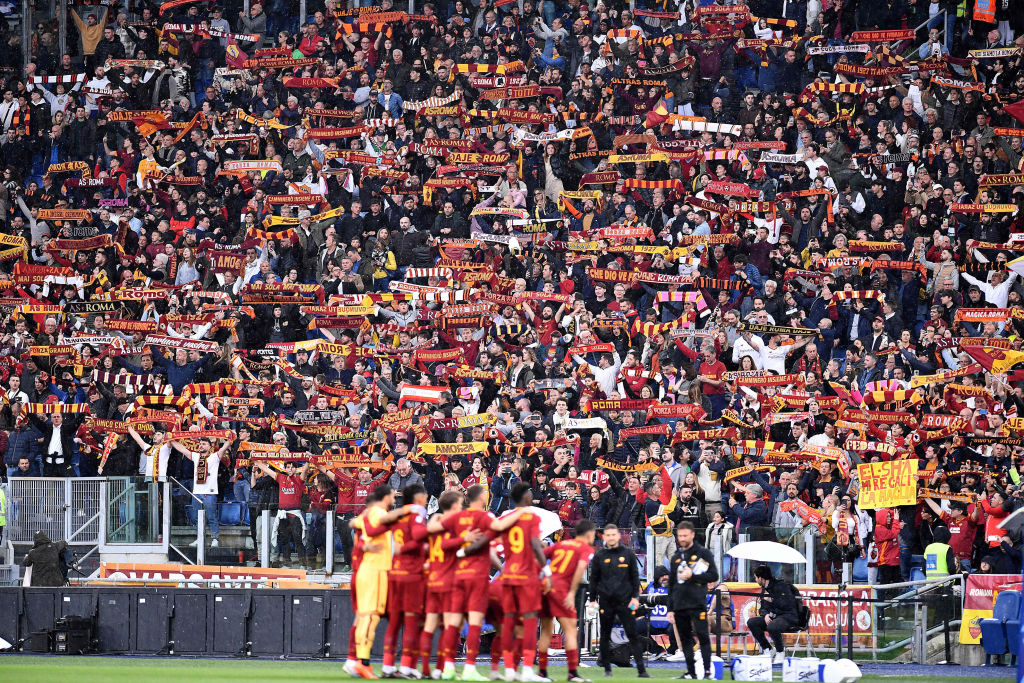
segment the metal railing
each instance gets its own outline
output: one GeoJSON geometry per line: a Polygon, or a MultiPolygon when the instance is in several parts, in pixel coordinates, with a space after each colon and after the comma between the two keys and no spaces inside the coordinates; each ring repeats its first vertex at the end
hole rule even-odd
{"type": "MultiPolygon", "coordinates": [[[[855,586],[837,585],[835,595],[803,595],[802,599],[812,610],[811,622],[824,613],[834,616],[831,634],[813,626],[803,630],[792,629],[792,651],[804,650],[809,654],[825,654],[853,659],[855,652],[879,661],[879,656],[901,651],[909,653],[915,662],[926,664],[929,638],[940,633],[944,636],[945,662],[951,662],[954,630],[961,622],[961,601],[964,575],[952,575],[947,577],[873,586],[874,597],[859,595],[851,590],[855,586]],[[912,589],[890,597],[876,597],[883,592],[899,591],[906,588],[912,589]]],[[[715,653],[722,657],[723,642],[727,656],[732,649],[733,640],[739,639],[745,653],[752,638],[745,623],[736,622],[732,633],[713,635],[715,653]]],[[[735,601],[737,597],[758,597],[760,592],[729,590],[730,600],[735,601]]],[[[717,601],[714,624],[721,621],[723,612],[722,601],[717,601]]]]}
{"type": "MultiPolygon", "coordinates": [[[[819,560],[823,560],[823,547],[812,527],[759,527],[752,528],[733,536],[732,542],[725,546],[722,534],[713,534],[708,538],[705,528],[695,530],[696,541],[711,550],[715,557],[719,576],[728,581],[752,582],[754,569],[758,563],[734,558],[727,554],[729,549],[737,544],[753,540],[769,540],[793,547],[805,557],[804,563],[795,565],[772,565],[776,572],[797,583],[815,583],[819,560]]],[[[644,527],[622,530],[622,543],[635,551],[642,560],[648,578],[652,577],[654,570],[647,561],[652,546],[650,530],[644,527]]],[[[676,548],[674,537],[669,537],[669,558],[676,548]]],[[[772,564],[771,558],[765,558],[765,562],[772,564]]],[[[837,562],[835,570],[840,570],[837,562]]]]}
{"type": "MultiPolygon", "coordinates": [[[[917,33],[925,29],[925,37],[932,28],[938,29],[939,33],[940,41],[947,49],[952,50],[952,38],[948,35],[949,21],[950,16],[948,10],[944,9],[940,9],[935,15],[925,20],[914,28],[915,34],[915,38],[912,42],[911,46],[904,51],[903,56],[906,57],[917,53],[924,43],[919,42],[916,37],[917,33]]],[[[895,43],[889,47],[892,48],[899,43],[895,43]]],[[[953,16],[954,22],[957,17],[953,16]]]]}
{"type": "Polygon", "coordinates": [[[8,536],[13,544],[32,544],[36,532],[43,531],[53,540],[62,539],[78,545],[98,544],[100,540],[99,507],[102,485],[107,480],[100,478],[63,479],[59,478],[14,478],[8,484],[8,536]]]}
{"type": "MultiPolygon", "coordinates": [[[[205,542],[206,524],[206,514],[204,501],[193,494],[189,488],[171,476],[167,476],[168,482],[178,487],[192,498],[196,505],[197,523],[196,525],[197,533],[195,545],[196,549],[196,559],[194,563],[198,565],[204,565],[206,552],[205,542]]],[[[172,544],[168,540],[169,548],[174,550],[180,557],[190,564],[193,563],[186,553],[172,544]]],[[[172,504],[167,501],[166,505],[172,504]]]]}

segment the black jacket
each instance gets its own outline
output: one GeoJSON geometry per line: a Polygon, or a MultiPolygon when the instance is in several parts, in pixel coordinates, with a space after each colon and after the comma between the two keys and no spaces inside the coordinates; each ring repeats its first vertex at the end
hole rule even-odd
{"type": "Polygon", "coordinates": [[[591,598],[628,602],[639,595],[640,581],[637,560],[633,551],[620,544],[614,549],[605,547],[598,550],[591,561],[590,580],[590,592],[591,598]]]}
{"type": "MultiPolygon", "coordinates": [[[[75,447],[74,438],[82,421],[83,414],[76,415],[64,415],[60,429],[60,434],[63,457],[70,463],[75,447]]],[[[42,435],[43,441],[40,447],[45,457],[49,456],[48,448],[55,427],[50,421],[42,419],[34,413],[29,413],[28,417],[42,435]]]]}
{"type": "Polygon", "coordinates": [[[59,587],[66,583],[61,567],[61,559],[69,545],[64,541],[52,542],[45,531],[36,531],[33,549],[23,558],[22,563],[25,567],[32,567],[31,586],[36,587],[59,587]]]}
{"type": "Polygon", "coordinates": [[[637,528],[644,527],[644,506],[638,502],[635,496],[626,491],[613,474],[608,479],[616,497],[616,502],[607,521],[616,524],[622,528],[637,528]]]}
{"type": "Polygon", "coordinates": [[[707,585],[716,582],[719,578],[714,557],[710,550],[694,542],[690,549],[684,550],[679,547],[670,560],[670,573],[668,606],[670,610],[699,609],[703,611],[707,609],[707,585]],[[694,573],[687,581],[681,581],[678,577],[685,563],[694,573]]]}
{"type": "Polygon", "coordinates": [[[423,249],[429,249],[426,243],[431,233],[416,230],[404,232],[399,229],[392,239],[392,249],[398,266],[409,266],[421,259],[423,249]]]}
{"type": "Polygon", "coordinates": [[[772,579],[766,588],[762,589],[761,600],[761,614],[771,616],[775,618],[785,617],[798,622],[798,600],[793,585],[788,582],[776,579],[772,579]]]}

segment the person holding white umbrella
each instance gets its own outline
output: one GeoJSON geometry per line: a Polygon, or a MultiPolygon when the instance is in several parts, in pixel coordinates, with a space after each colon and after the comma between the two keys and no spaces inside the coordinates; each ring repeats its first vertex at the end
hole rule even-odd
{"type": "Polygon", "coordinates": [[[791,583],[776,579],[767,565],[761,565],[756,568],[754,574],[756,582],[763,589],[760,600],[762,615],[753,617],[747,620],[747,628],[763,652],[773,657],[774,664],[782,663],[784,659],[784,649],[783,634],[795,630],[799,622],[798,601],[791,583]],[[766,633],[770,634],[772,643],[766,637],[766,633]]]}

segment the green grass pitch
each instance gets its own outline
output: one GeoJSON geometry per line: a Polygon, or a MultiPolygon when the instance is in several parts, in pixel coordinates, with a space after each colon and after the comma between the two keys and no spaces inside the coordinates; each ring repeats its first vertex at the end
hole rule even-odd
{"type": "MultiPolygon", "coordinates": [[[[257,683],[261,681],[337,681],[352,680],[342,670],[342,661],[320,662],[315,661],[175,659],[96,657],[81,657],[0,655],[0,681],[22,681],[34,683],[112,683],[119,680],[149,683],[184,681],[191,683],[206,683],[214,681],[257,683]]],[[[963,678],[921,677],[872,675],[861,678],[866,683],[888,682],[895,683],[963,683],[963,678]]],[[[653,679],[670,680],[679,676],[685,670],[652,668],[650,672],[653,679]]],[[[601,670],[594,667],[581,669],[581,674],[596,681],[604,681],[601,670]]],[[[616,669],[612,680],[636,680],[631,669],[616,669]]],[[[565,681],[565,667],[553,667],[548,671],[555,681],[565,681]]],[[[1002,678],[985,678],[986,683],[990,681],[1012,681],[1012,677],[1002,678]]],[[[379,664],[374,664],[374,670],[379,674],[379,664]]],[[[780,680],[781,674],[776,670],[776,680],[780,680]]]]}

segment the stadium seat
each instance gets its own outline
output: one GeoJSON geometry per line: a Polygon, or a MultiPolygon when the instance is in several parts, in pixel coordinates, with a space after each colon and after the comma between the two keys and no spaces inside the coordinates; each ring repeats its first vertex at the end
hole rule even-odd
{"type": "Polygon", "coordinates": [[[235,526],[241,524],[241,516],[242,504],[235,502],[222,502],[219,507],[219,524],[223,526],[235,526]]]}
{"type": "Polygon", "coordinates": [[[910,581],[924,581],[926,578],[924,571],[919,567],[911,567],[910,581]]]}
{"type": "Polygon", "coordinates": [[[986,666],[990,664],[991,655],[1001,656],[1009,652],[1009,648],[1007,636],[1006,622],[1018,618],[1019,614],[1021,595],[1020,591],[1009,590],[998,593],[993,611],[993,617],[988,619],[982,619],[980,623],[981,631],[981,640],[985,653],[985,662],[986,666]]]}
{"type": "Polygon", "coordinates": [[[868,561],[866,557],[856,557],[853,563],[853,571],[852,578],[854,583],[866,583],[868,580],[868,561]]]}
{"type": "Polygon", "coordinates": [[[1005,621],[1004,629],[1008,650],[1011,656],[1011,666],[1015,666],[1019,655],[1020,633],[1020,619],[1019,616],[1017,618],[1005,621]]]}

